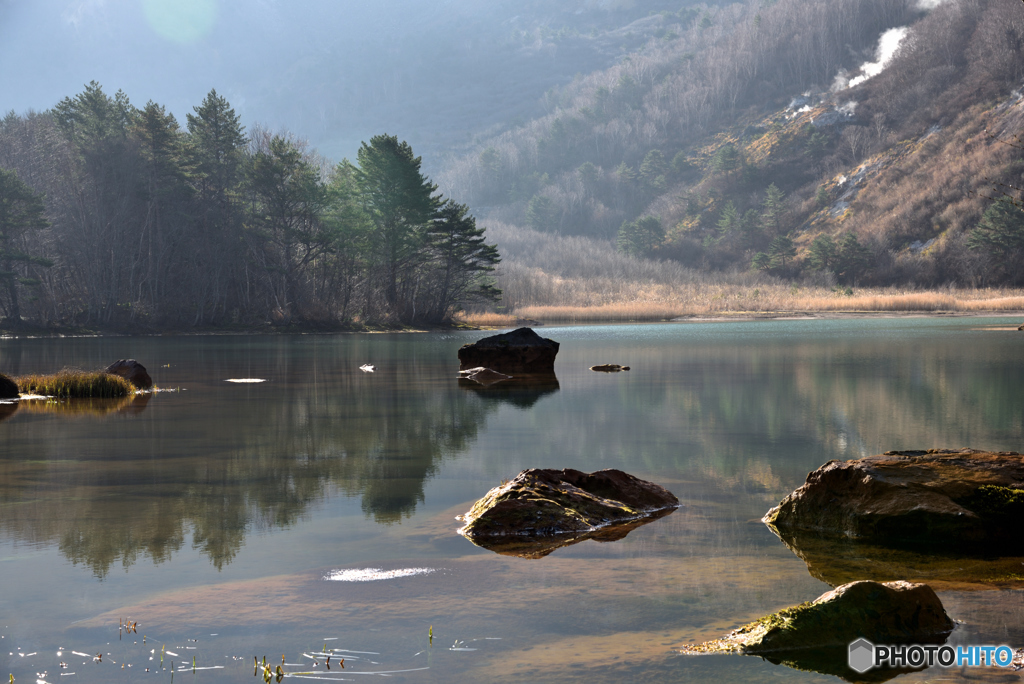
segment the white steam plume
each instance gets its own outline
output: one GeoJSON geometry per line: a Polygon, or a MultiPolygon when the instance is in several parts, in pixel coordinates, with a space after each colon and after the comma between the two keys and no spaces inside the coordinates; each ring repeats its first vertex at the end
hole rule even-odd
{"type": "Polygon", "coordinates": [[[849,81],[848,87],[853,87],[881,73],[891,61],[901,43],[908,33],[908,27],[896,27],[886,31],[881,35],[876,53],[876,61],[863,64],[860,70],[862,74],[849,81]]]}

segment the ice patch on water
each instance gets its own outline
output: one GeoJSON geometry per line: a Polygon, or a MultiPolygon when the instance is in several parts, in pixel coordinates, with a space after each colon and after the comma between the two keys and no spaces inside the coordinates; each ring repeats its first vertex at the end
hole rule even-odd
{"type": "Polygon", "coordinates": [[[335,570],[325,575],[324,579],[329,581],[360,582],[378,581],[434,573],[434,568],[406,568],[386,571],[378,568],[335,570]]]}

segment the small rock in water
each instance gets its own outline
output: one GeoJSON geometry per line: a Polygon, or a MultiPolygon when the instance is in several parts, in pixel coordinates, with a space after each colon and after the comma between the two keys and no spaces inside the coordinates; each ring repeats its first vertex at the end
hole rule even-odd
{"type": "Polygon", "coordinates": [[[616,364],[601,364],[601,365],[590,366],[590,370],[600,372],[611,372],[630,371],[630,366],[623,366],[616,364]]]}
{"type": "Polygon", "coordinates": [[[145,367],[133,359],[121,359],[108,366],[105,370],[106,373],[121,376],[133,384],[136,388],[147,389],[153,387],[153,382],[145,367]]]}

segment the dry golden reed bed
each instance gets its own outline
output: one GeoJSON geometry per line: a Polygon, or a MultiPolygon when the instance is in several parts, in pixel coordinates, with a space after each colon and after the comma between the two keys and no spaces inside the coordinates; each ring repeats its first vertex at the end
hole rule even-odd
{"type": "Polygon", "coordinates": [[[506,314],[493,313],[465,314],[461,319],[464,323],[485,327],[511,326],[525,320],[554,323],[657,321],[683,317],[751,314],[759,316],[810,313],[1019,313],[1024,314],[1024,290],[979,290],[910,292],[894,290],[866,289],[851,295],[825,288],[799,288],[769,285],[756,288],[733,286],[708,287],[705,292],[691,292],[689,297],[669,298],[650,298],[602,303],[521,306],[506,314]]]}
{"type": "Polygon", "coordinates": [[[14,378],[22,394],[64,398],[115,398],[129,396],[135,394],[135,387],[125,378],[103,372],[87,372],[72,370],[65,370],[52,375],[33,375],[14,378]]]}

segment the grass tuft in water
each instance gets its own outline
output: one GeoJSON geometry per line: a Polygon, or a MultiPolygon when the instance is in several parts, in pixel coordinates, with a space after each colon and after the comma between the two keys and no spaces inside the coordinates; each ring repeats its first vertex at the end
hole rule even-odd
{"type": "Polygon", "coordinates": [[[65,370],[52,375],[33,375],[16,378],[21,394],[34,394],[65,398],[114,398],[128,396],[134,394],[135,388],[129,381],[122,377],[102,372],[88,372],[72,370],[65,370]]]}

